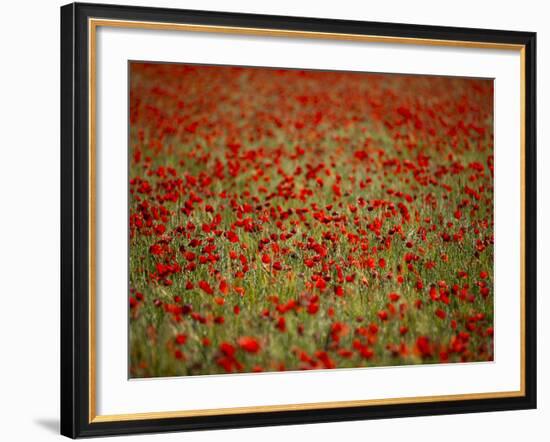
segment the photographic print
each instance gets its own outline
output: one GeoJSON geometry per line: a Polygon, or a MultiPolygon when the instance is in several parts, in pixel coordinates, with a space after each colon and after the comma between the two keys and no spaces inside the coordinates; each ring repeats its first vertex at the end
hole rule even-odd
{"type": "Polygon", "coordinates": [[[536,408],[536,33],[482,29],[77,3],[61,7],[61,434],[82,437],[468,413],[536,408]]]}
{"type": "Polygon", "coordinates": [[[134,378],[493,361],[493,79],[485,79],[330,71],[134,62],[129,62],[129,376],[134,378]]]}

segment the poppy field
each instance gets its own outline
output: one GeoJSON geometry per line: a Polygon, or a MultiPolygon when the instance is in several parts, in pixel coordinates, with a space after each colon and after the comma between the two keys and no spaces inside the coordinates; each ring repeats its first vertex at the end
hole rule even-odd
{"type": "Polygon", "coordinates": [[[493,80],[482,79],[132,62],[129,66],[129,376],[133,378],[486,361],[493,360],[493,80]]]}

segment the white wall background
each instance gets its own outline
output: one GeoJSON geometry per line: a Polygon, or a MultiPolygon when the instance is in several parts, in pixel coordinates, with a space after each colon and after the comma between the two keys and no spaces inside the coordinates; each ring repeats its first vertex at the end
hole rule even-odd
{"type": "MultiPolygon", "coordinates": [[[[64,3],[56,0],[8,2],[2,6],[0,81],[0,432],[0,439],[8,441],[44,441],[58,439],[59,377],[59,22],[59,6],[64,3]]],[[[550,433],[550,383],[545,375],[550,357],[550,322],[542,319],[550,303],[544,298],[544,258],[549,255],[550,243],[542,230],[544,220],[550,218],[550,210],[543,203],[544,190],[550,186],[550,174],[543,177],[545,154],[544,147],[550,140],[545,126],[550,90],[546,83],[549,76],[550,16],[544,2],[532,0],[522,2],[463,0],[454,2],[407,0],[359,2],[355,0],[319,1],[280,0],[268,2],[245,0],[149,0],[141,1],[119,0],[126,4],[242,12],[503,29],[538,31],[538,200],[539,232],[538,251],[539,295],[539,410],[324,424],[128,437],[119,440],[166,440],[211,441],[223,438],[225,442],[300,440],[332,441],[345,438],[357,439],[444,441],[516,440],[520,439],[546,440],[550,433]]]]}

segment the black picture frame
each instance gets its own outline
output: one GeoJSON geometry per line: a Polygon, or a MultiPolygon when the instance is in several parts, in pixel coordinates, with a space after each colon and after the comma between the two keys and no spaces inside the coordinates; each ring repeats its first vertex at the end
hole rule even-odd
{"type": "Polygon", "coordinates": [[[214,12],[160,8],[118,6],[74,3],[61,7],[61,434],[72,438],[111,435],[293,424],[463,413],[536,408],[536,119],[536,33],[522,32],[323,19],[214,12]],[[524,49],[525,113],[524,227],[525,237],[524,270],[525,311],[524,356],[524,396],[350,407],[326,408],[314,410],[277,411],[209,416],[90,422],[89,371],[89,245],[88,240],[90,191],[88,177],[89,102],[88,67],[88,20],[94,18],[170,23],[178,23],[263,29],[275,29],[324,33],[335,33],[522,45],[524,49]]]}

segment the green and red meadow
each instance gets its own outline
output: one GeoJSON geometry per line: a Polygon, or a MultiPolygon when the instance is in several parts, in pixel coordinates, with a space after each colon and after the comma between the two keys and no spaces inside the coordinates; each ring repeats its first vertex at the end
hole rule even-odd
{"type": "Polygon", "coordinates": [[[493,354],[493,81],[438,77],[164,64],[130,63],[130,111],[129,316],[131,377],[202,375],[222,373],[343,368],[457,362],[491,361],[493,354]]]}

